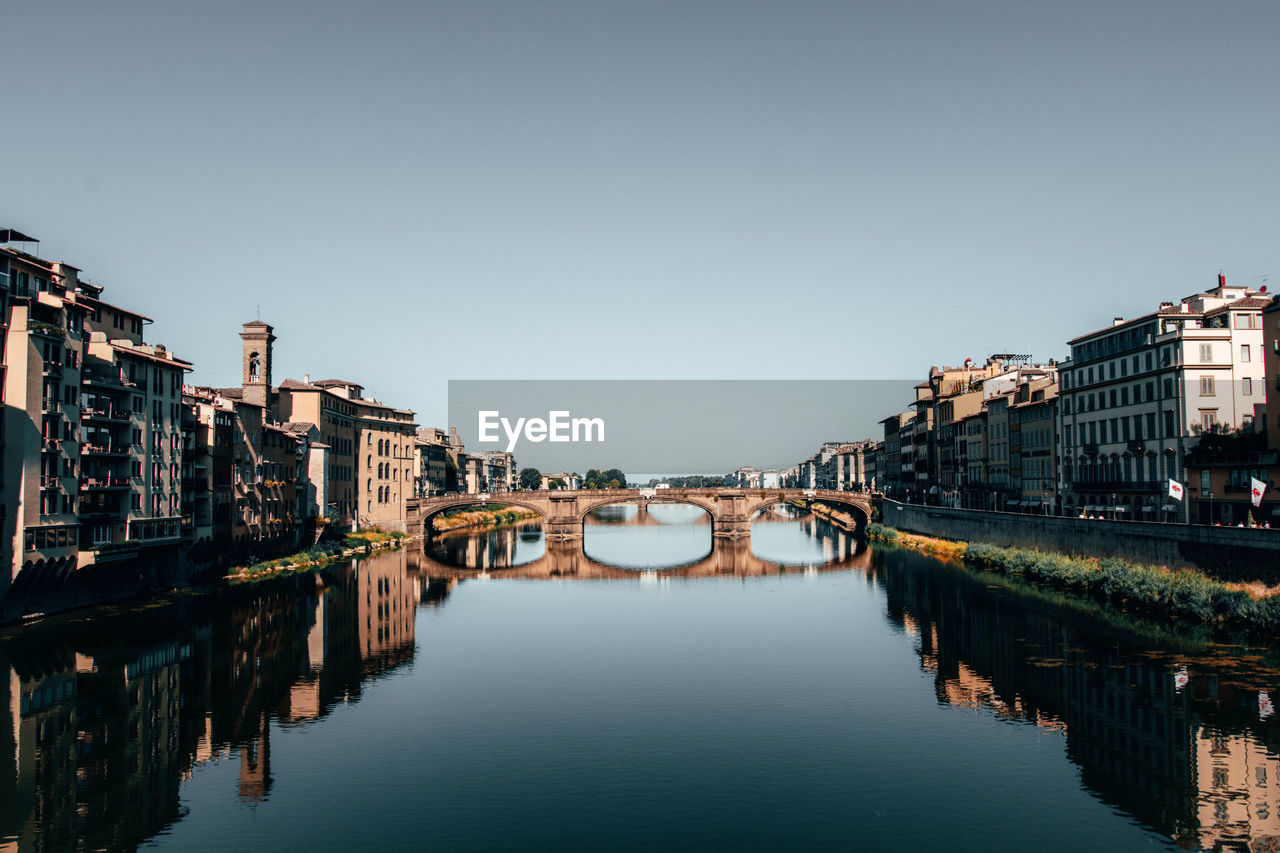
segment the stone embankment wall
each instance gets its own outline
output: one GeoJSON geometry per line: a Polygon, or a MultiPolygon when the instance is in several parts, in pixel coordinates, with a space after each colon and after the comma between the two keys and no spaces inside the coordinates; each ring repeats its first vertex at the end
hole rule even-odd
{"type": "Polygon", "coordinates": [[[1194,568],[1226,581],[1259,580],[1269,584],[1280,583],[1280,529],[1257,529],[1126,521],[1098,520],[946,508],[901,503],[887,499],[882,502],[883,523],[899,530],[948,539],[1036,549],[1086,557],[1116,557],[1135,562],[1179,568],[1194,568]]]}

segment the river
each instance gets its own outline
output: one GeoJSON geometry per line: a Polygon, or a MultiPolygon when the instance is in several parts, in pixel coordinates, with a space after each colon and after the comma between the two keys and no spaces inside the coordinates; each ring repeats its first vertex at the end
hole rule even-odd
{"type": "Polygon", "coordinates": [[[102,608],[0,636],[0,851],[297,849],[466,850],[661,849],[1266,849],[1280,841],[1280,728],[1272,704],[1280,679],[1273,643],[1136,617],[894,548],[873,549],[804,510],[778,507],[755,522],[750,542],[715,542],[700,509],[656,504],[607,508],[589,517],[582,543],[546,545],[536,522],[452,534],[423,548],[383,553],[314,574],[173,595],[141,606],[102,608]]]}

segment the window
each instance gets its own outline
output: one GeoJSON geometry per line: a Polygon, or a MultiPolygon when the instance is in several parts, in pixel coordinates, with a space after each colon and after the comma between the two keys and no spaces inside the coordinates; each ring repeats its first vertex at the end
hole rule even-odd
{"type": "Polygon", "coordinates": [[[1251,377],[1243,377],[1241,381],[1241,391],[1244,396],[1249,396],[1253,394],[1252,381],[1251,377]]]}
{"type": "Polygon", "coordinates": [[[1200,410],[1201,426],[1206,430],[1213,428],[1217,424],[1216,415],[1216,410],[1200,410]]]}
{"type": "Polygon", "coordinates": [[[1249,344],[1240,344],[1240,361],[1243,363],[1247,363],[1251,361],[1251,350],[1249,344]]]}
{"type": "Polygon", "coordinates": [[[1214,377],[1207,375],[1200,376],[1200,392],[1201,396],[1214,396],[1215,392],[1214,377]]]}
{"type": "Polygon", "coordinates": [[[1212,344],[1208,343],[1201,343],[1199,346],[1199,361],[1202,363],[1212,363],[1213,359],[1212,352],[1212,344]]]}

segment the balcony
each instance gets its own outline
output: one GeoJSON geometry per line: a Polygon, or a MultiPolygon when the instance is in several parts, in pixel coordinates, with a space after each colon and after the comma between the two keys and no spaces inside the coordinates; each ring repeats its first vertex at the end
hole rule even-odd
{"type": "Polygon", "coordinates": [[[87,384],[114,389],[125,389],[137,387],[135,383],[124,380],[117,376],[99,373],[89,372],[84,372],[81,380],[83,384],[87,384]]]}
{"type": "Polygon", "coordinates": [[[130,416],[125,410],[111,408],[83,408],[81,414],[82,419],[86,420],[103,421],[119,423],[128,423],[130,416]]]}
{"type": "Polygon", "coordinates": [[[61,377],[63,370],[63,366],[60,362],[48,361],[44,361],[42,368],[42,374],[46,376],[50,376],[61,377]]]}
{"type": "Polygon", "coordinates": [[[44,437],[42,440],[42,452],[60,452],[62,440],[54,437],[44,437]]]}
{"type": "Polygon", "coordinates": [[[81,490],[99,490],[122,489],[129,488],[130,484],[129,479],[118,475],[110,475],[85,478],[81,483],[81,490]]]}
{"type": "Polygon", "coordinates": [[[124,456],[128,454],[129,449],[129,445],[123,442],[112,444],[93,444],[85,442],[81,444],[81,451],[82,455],[91,456],[124,456]]]}
{"type": "Polygon", "coordinates": [[[27,330],[32,333],[61,340],[65,339],[65,332],[60,326],[32,319],[28,319],[27,330]]]}
{"type": "Polygon", "coordinates": [[[41,475],[41,489],[47,489],[58,488],[59,484],[59,479],[57,476],[41,475]]]}

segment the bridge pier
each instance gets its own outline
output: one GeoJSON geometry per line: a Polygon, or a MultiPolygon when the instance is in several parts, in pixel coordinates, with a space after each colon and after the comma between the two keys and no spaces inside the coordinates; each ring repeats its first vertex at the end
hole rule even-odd
{"type": "Polygon", "coordinates": [[[583,539],[583,523],[576,519],[569,520],[561,519],[550,519],[543,522],[544,532],[544,538],[548,541],[561,541],[583,539]]]}
{"type": "Polygon", "coordinates": [[[737,539],[749,537],[751,532],[751,525],[750,520],[741,518],[729,519],[718,518],[713,520],[712,529],[713,538],[730,539],[737,539]]]}

